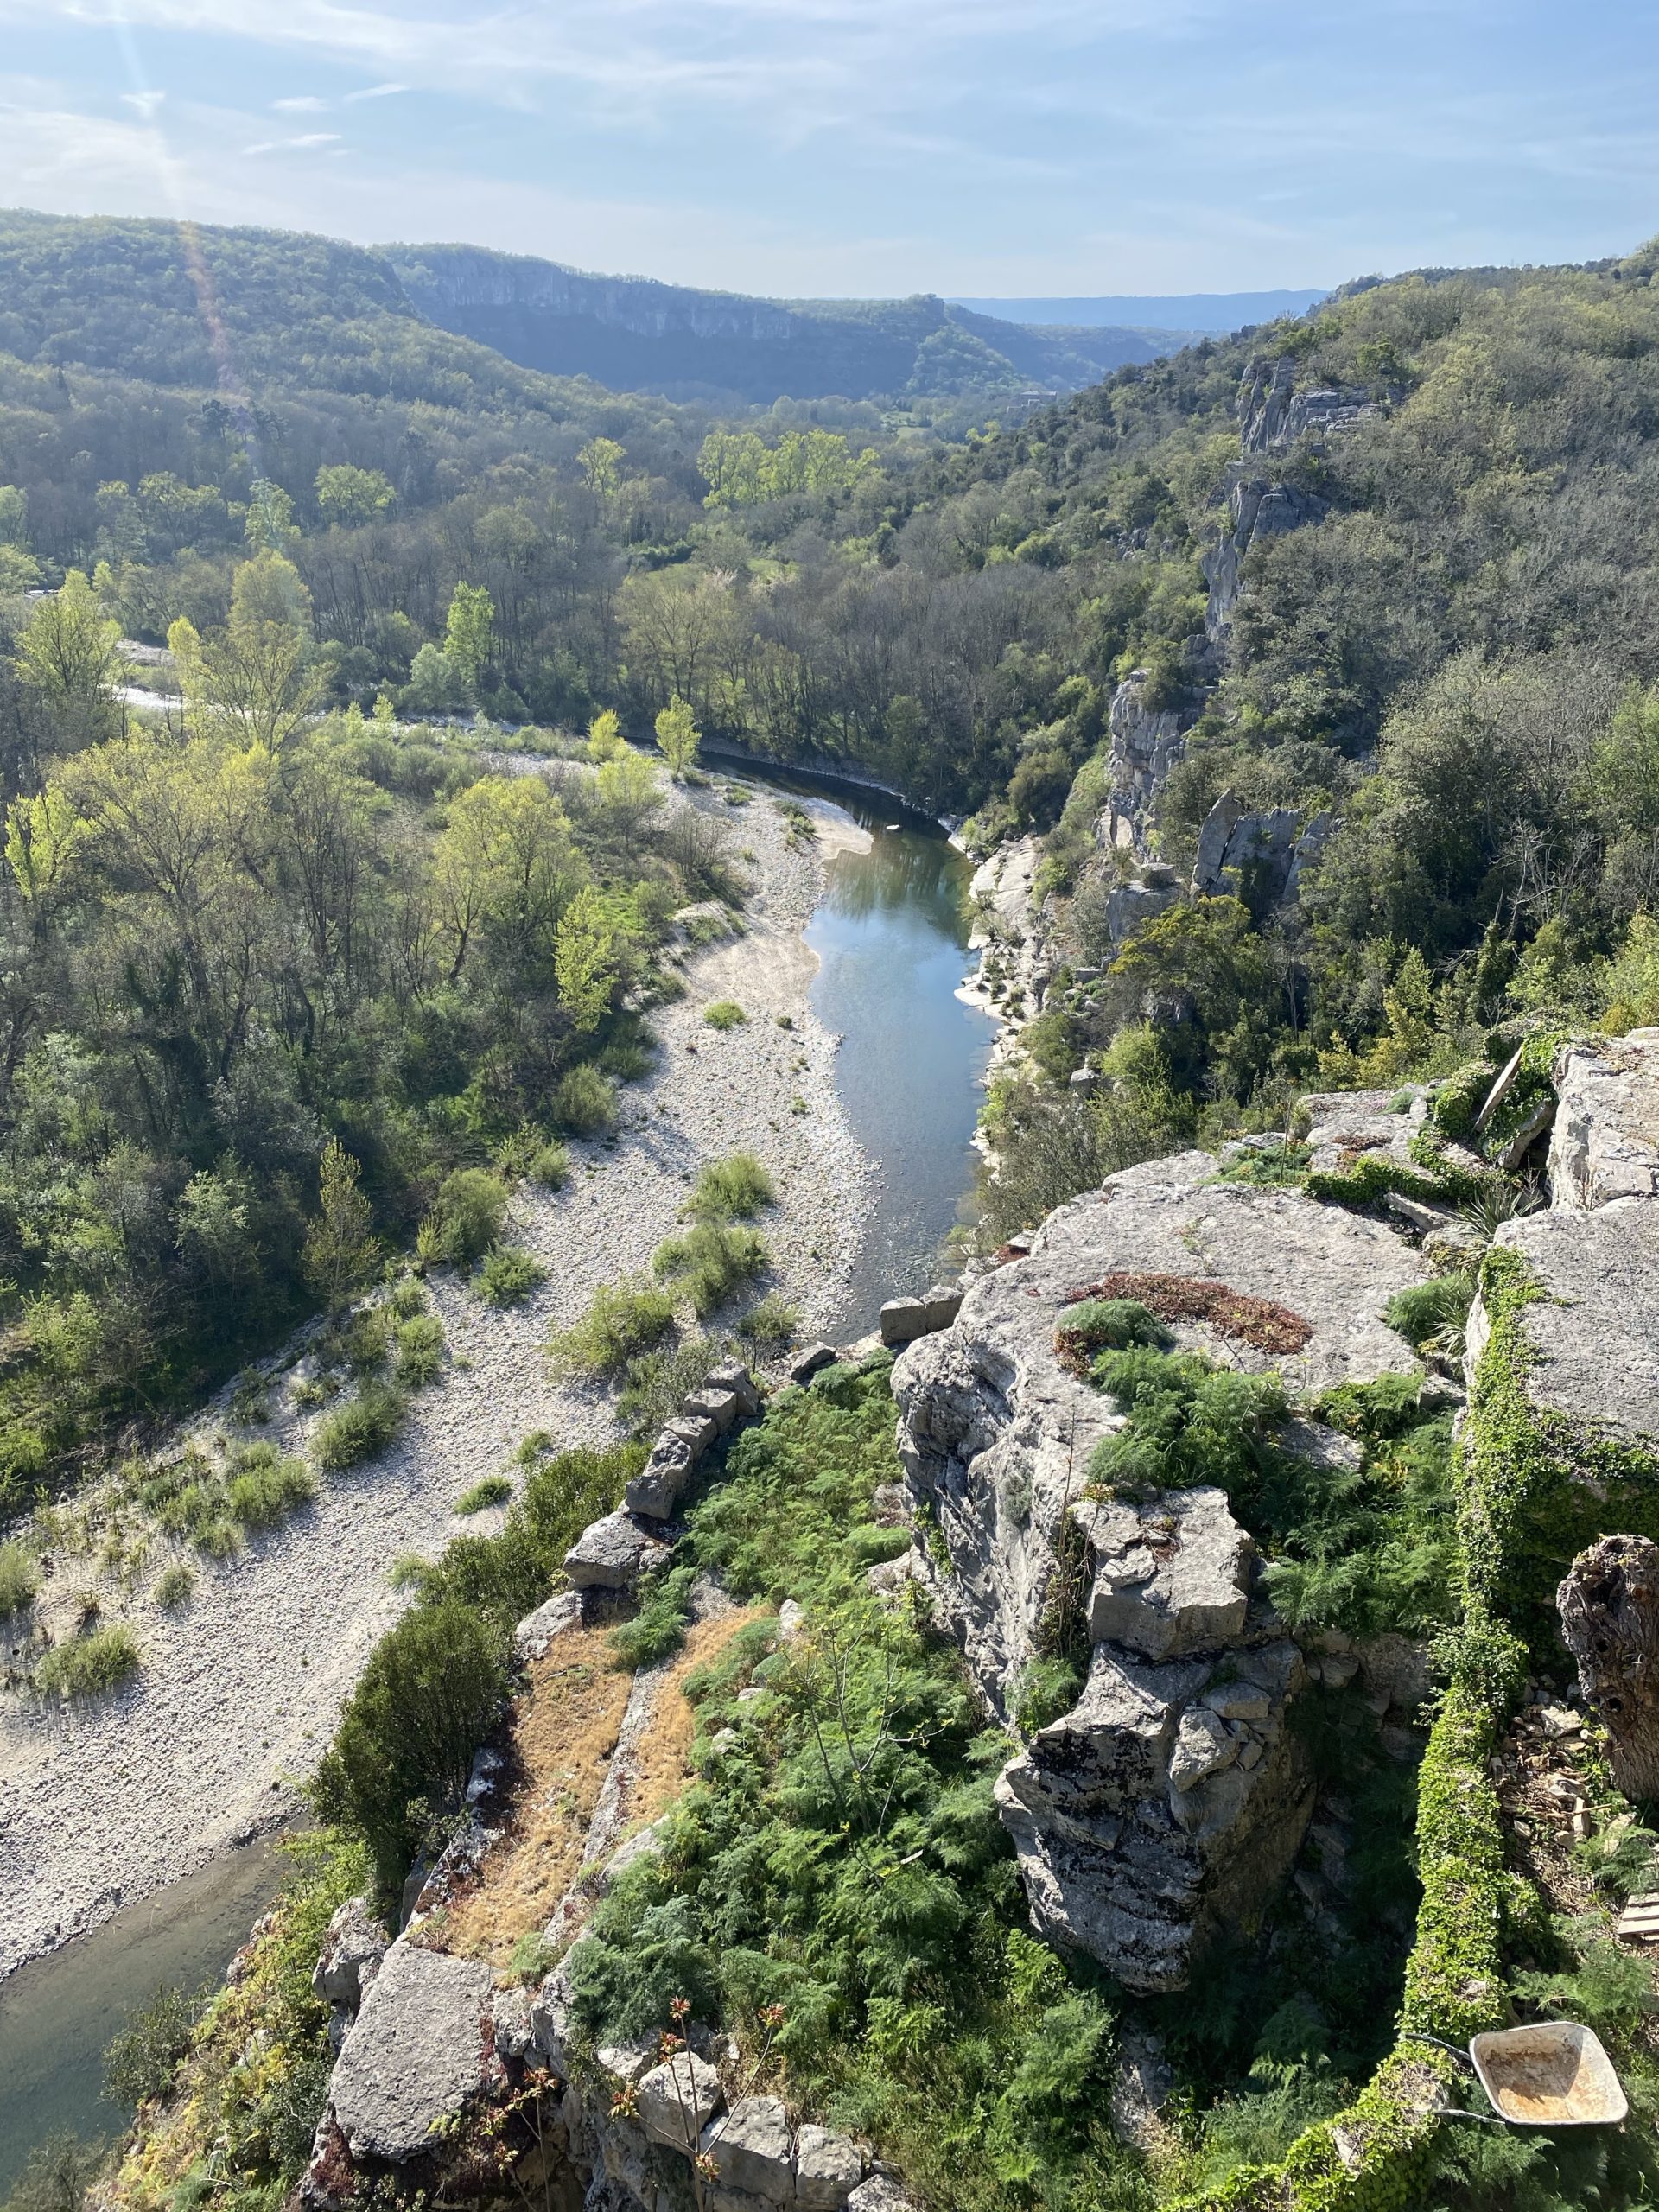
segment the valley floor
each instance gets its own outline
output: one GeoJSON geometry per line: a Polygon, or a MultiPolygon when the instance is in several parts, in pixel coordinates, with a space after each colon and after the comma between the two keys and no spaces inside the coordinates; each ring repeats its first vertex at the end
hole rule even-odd
{"type": "MultiPolygon", "coordinates": [[[[552,1385],[542,1350],[550,1333],[574,1321],[597,1284],[643,1269],[675,1222],[697,1166],[740,1147],[759,1154],[774,1175],[779,1202],[764,1223],[776,1286],[811,1330],[838,1307],[872,1205],[875,1172],[855,1138],[834,1086],[835,1040],[813,1019],[807,1001],[817,961],[800,935],[822,890],[825,851],[862,836],[834,808],[814,806],[821,842],[791,844],[783,816],[764,795],[729,816],[716,792],[693,802],[718,813],[756,861],[746,932],[691,957],[685,999],[652,1017],[663,1047],[650,1076],[623,1091],[623,1123],[613,1145],[573,1146],[573,1176],[558,1195],[524,1185],[513,1200],[509,1234],[549,1268],[548,1281],[519,1307],[496,1312],[449,1276],[430,1284],[452,1356],[441,1383],[416,1395],[404,1434],[379,1460],[325,1482],[314,1505],[226,1563],[198,1562],[194,1600],[172,1615],[97,1586],[106,1618],[128,1617],[144,1649],[144,1670],[131,1686],[92,1706],[57,1709],[18,1694],[0,1701],[0,1975],[107,1918],[281,1816],[328,1739],[341,1701],[399,1605],[387,1573],[400,1554],[435,1554],[461,1529],[488,1529],[499,1511],[459,1522],[451,1504],[480,1478],[503,1471],[524,1436],[543,1428],[561,1445],[612,1440],[616,1429],[608,1392],[552,1385]],[[736,998],[750,1019],[722,1033],[702,1022],[702,1007],[716,998],[736,998]]],[[[318,1415],[296,1412],[288,1395],[303,1365],[281,1377],[266,1437],[298,1450],[318,1415]]],[[[41,1595],[55,1633],[71,1625],[93,1569],[61,1571],[41,1595]]],[[[228,1418],[222,1401],[202,1425],[211,1433],[228,1418]]]]}

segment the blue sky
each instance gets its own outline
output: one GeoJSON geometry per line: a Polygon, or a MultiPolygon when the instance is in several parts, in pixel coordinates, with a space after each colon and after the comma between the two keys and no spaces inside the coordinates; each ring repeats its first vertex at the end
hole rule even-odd
{"type": "Polygon", "coordinates": [[[506,7],[448,0],[0,0],[0,202],[76,213],[179,214],[321,230],[363,240],[462,238],[603,269],[768,293],[1018,295],[1193,290],[1317,284],[1426,264],[1578,258],[1627,250],[1659,227],[1659,0],[1498,4],[1496,0],[575,0],[506,7]]]}

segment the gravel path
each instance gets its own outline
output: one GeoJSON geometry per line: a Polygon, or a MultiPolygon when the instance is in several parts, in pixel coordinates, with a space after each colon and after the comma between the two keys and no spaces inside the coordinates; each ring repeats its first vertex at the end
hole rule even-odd
{"type": "MultiPolygon", "coordinates": [[[[404,1436],[382,1459],[326,1483],[315,1506],[224,1565],[195,1560],[196,1596],[176,1615],[99,1586],[106,1618],[130,1618],[144,1649],[145,1669],[132,1686],[88,1708],[50,1710],[27,1695],[0,1699],[0,1975],[167,1884],[278,1816],[328,1738],[341,1700],[400,1604],[386,1580],[391,1561],[410,1550],[435,1555],[455,1532],[499,1524],[499,1512],[458,1522],[450,1503],[537,1428],[573,1443],[616,1433],[606,1395],[552,1387],[541,1350],[550,1332],[573,1320],[599,1282],[643,1268],[674,1221],[698,1165],[740,1147],[755,1151],[772,1170],[780,1204],[765,1224],[776,1282],[810,1328],[836,1305],[874,1201],[874,1175],[835,1094],[834,1040],[812,1019],[806,1001],[817,961],[799,935],[822,891],[824,852],[861,836],[839,810],[817,804],[821,846],[791,849],[780,813],[765,795],[729,813],[716,791],[696,796],[756,857],[747,932],[691,957],[686,999],[652,1017],[663,1048],[652,1076],[623,1091],[624,1124],[613,1146],[573,1146],[574,1175],[561,1194],[524,1187],[513,1200],[512,1234],[550,1268],[549,1281],[519,1308],[498,1313],[452,1280],[432,1285],[454,1361],[442,1383],[417,1395],[404,1436]],[[717,997],[736,998],[750,1020],[722,1033],[702,1022],[702,1007],[717,997]]],[[[55,1634],[71,1621],[91,1568],[60,1571],[43,1602],[55,1634]]],[[[265,1433],[293,1448],[319,1416],[297,1414],[284,1397],[265,1433]]],[[[222,1402],[201,1425],[211,1437],[226,1421],[222,1402]]]]}

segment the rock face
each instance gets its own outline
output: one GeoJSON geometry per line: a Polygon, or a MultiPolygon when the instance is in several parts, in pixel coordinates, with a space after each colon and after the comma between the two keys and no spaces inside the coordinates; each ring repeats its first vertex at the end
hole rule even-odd
{"type": "Polygon", "coordinates": [[[1118,685],[1109,709],[1108,805],[1096,831],[1103,842],[1128,849],[1142,858],[1151,852],[1147,836],[1171,769],[1185,753],[1185,731],[1193,717],[1173,709],[1149,709],[1145,702],[1149,680],[1147,671],[1135,670],[1118,685]]]}
{"type": "Polygon", "coordinates": [[[1590,1211],[1619,1198],[1659,1197],[1659,1029],[1646,1029],[1593,1044],[1568,1044],[1557,1056],[1554,1071],[1558,1104],[1548,1161],[1553,1206],[1590,1211]]]}
{"type": "Polygon", "coordinates": [[[1294,809],[1249,811],[1230,789],[1217,798],[1200,831],[1192,886],[1201,895],[1239,898],[1258,915],[1290,901],[1296,894],[1306,872],[1322,855],[1336,824],[1330,814],[1318,814],[1305,823],[1294,809]]]}
{"type": "Polygon", "coordinates": [[[1363,391],[1346,387],[1315,386],[1295,390],[1295,360],[1290,356],[1254,358],[1245,365],[1236,404],[1243,452],[1256,454],[1286,450],[1306,438],[1320,451],[1332,435],[1351,429],[1378,410],[1363,391]]]}
{"type": "Polygon", "coordinates": [[[667,1558],[670,1548],[655,1529],[626,1510],[618,1510],[589,1525],[565,1556],[563,1566],[576,1588],[627,1592],[636,1587],[641,1576],[650,1567],[667,1558]]]}
{"type": "Polygon", "coordinates": [[[401,2163],[430,2148],[434,2126],[464,2110],[484,2086],[486,2068],[484,2024],[490,2015],[493,1976],[487,1965],[425,1949],[402,1939],[389,1948],[336,2063],[330,2093],[334,2118],[354,2158],[401,2163]]]}
{"type": "Polygon", "coordinates": [[[356,2012],[378,1971],[391,1940],[386,1929],[373,1915],[365,1897],[346,1900],[334,1914],[313,1977],[313,1993],[327,2004],[356,2012]]]}
{"type": "Polygon", "coordinates": [[[1209,588],[1205,615],[1205,632],[1214,643],[1224,642],[1241,589],[1243,563],[1256,545],[1322,520],[1328,509],[1324,499],[1287,485],[1255,475],[1233,481],[1227,496],[1225,517],[1217,543],[1201,556],[1201,569],[1209,588]]]}
{"type": "MultiPolygon", "coordinates": [[[[1254,1588],[1254,1548],[1216,1489],[1098,1504],[1083,1497],[1093,1447],[1122,1421],[1106,1398],[1065,1367],[1055,1332],[1068,1306],[1108,1277],[1165,1278],[1170,1306],[1209,1305],[1225,1322],[1175,1319],[1176,1341],[1251,1371],[1277,1369],[1299,1395],[1414,1366],[1403,1341],[1381,1318],[1389,1299],[1429,1273],[1421,1258],[1387,1228],[1292,1192],[1217,1183],[1212,1155],[1196,1152],[1128,1170],[1051,1216],[1020,1257],[971,1285],[954,1326],[909,1347],[894,1367],[901,1454],[912,1491],[935,1515],[952,1564],[935,1595],[993,1707],[1007,1713],[1057,1580],[1057,1536],[1068,1520],[1083,1548],[1093,1661],[1077,1709],[1038,1733],[998,1790],[1039,1928],[1090,1951],[1132,1986],[1177,1987],[1212,1929],[1262,1901],[1294,1853],[1312,1799],[1283,1718],[1305,1677],[1300,1656],[1254,1588]]],[[[1340,1458],[1339,1440],[1306,1423],[1290,1447],[1340,1458]]]]}

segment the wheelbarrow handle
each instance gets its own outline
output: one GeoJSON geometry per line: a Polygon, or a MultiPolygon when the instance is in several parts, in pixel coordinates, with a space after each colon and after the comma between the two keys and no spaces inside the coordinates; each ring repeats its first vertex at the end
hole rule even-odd
{"type": "Polygon", "coordinates": [[[1428,2116],[1471,2121],[1507,2130],[1510,2124],[1500,2118],[1471,2111],[1466,2108],[1441,2104],[1427,2107],[1428,2116]]]}
{"type": "Polygon", "coordinates": [[[1422,2031],[1402,2030],[1402,2039],[1416,2040],[1437,2048],[1453,2056],[1471,2075],[1475,2071],[1472,2062],[1467,2050],[1444,2039],[1422,2031]]]}

